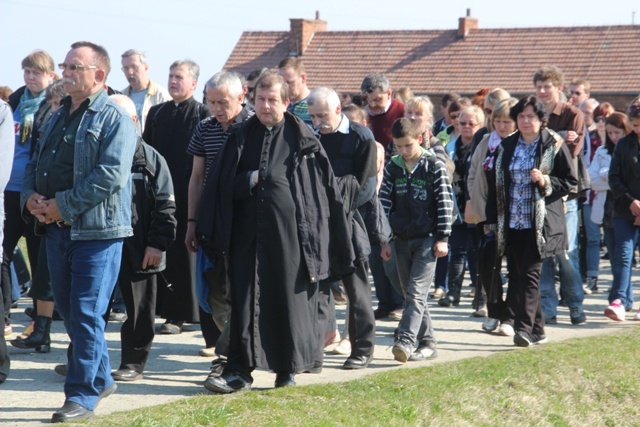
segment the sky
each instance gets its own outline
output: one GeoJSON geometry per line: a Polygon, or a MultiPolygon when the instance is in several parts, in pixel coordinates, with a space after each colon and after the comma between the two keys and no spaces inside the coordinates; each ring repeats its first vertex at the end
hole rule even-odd
{"type": "MultiPolygon", "coordinates": [[[[398,3],[400,7],[388,7],[395,2],[376,0],[363,1],[355,0],[273,0],[269,1],[247,0],[223,2],[219,0],[112,0],[108,1],[84,0],[0,0],[0,19],[3,31],[0,40],[0,84],[16,89],[23,85],[21,61],[33,49],[44,49],[52,55],[56,64],[63,61],[71,43],[82,40],[92,41],[105,47],[111,56],[112,70],[107,83],[118,90],[128,84],[120,70],[120,55],[129,48],[143,49],[147,55],[151,79],[166,87],[169,65],[175,60],[188,58],[196,61],[202,69],[197,93],[201,93],[205,81],[222,68],[243,31],[289,31],[289,18],[314,19],[317,10],[330,31],[353,30],[458,29],[458,18],[465,16],[467,8],[471,9],[471,16],[478,19],[480,28],[536,27],[600,25],[619,25],[640,24],[640,2],[636,0],[583,1],[579,2],[539,0],[524,2],[485,0],[449,0],[445,1],[411,0],[398,3]]],[[[629,48],[637,49],[637,44],[629,48]]]]}

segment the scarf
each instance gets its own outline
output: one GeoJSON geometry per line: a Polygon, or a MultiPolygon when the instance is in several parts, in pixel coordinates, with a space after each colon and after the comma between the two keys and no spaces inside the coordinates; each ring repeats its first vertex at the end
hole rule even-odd
{"type": "Polygon", "coordinates": [[[20,115],[20,143],[24,144],[30,140],[35,115],[41,103],[44,102],[46,90],[41,91],[38,96],[34,97],[28,88],[25,88],[19,103],[18,108],[20,115]]]}
{"type": "Polygon", "coordinates": [[[496,155],[496,151],[502,140],[502,139],[495,130],[489,135],[487,156],[483,163],[483,171],[487,172],[488,171],[493,171],[494,167],[496,155]]]}

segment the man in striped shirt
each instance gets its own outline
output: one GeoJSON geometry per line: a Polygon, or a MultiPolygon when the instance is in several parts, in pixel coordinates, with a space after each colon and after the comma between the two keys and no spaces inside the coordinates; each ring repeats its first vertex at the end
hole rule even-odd
{"type": "MultiPolygon", "coordinates": [[[[195,229],[205,178],[214,164],[214,159],[225,142],[233,125],[242,122],[255,113],[244,106],[244,94],[242,82],[238,75],[232,72],[218,72],[205,84],[206,103],[212,115],[199,123],[195,129],[187,152],[193,156],[193,168],[189,183],[188,204],[188,222],[185,243],[188,250],[197,254],[196,270],[198,297],[202,317],[207,315],[212,316],[215,324],[222,333],[215,344],[217,356],[226,356],[228,345],[228,328],[225,328],[230,314],[230,307],[226,301],[227,285],[223,259],[208,260],[202,250],[198,248],[198,242],[195,235],[195,229]]],[[[217,376],[222,370],[225,359],[220,357],[212,363],[212,375],[217,376]]],[[[214,344],[208,334],[204,334],[207,349],[211,348],[214,344]]]]}

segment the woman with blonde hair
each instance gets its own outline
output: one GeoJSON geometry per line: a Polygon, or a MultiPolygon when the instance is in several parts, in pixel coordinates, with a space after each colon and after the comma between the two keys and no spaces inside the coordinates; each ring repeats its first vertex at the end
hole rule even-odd
{"type": "MultiPolygon", "coordinates": [[[[32,133],[42,125],[49,114],[36,114],[41,106],[47,104],[45,97],[47,87],[53,82],[56,77],[53,58],[46,52],[42,50],[37,50],[32,52],[23,59],[21,63],[25,85],[14,92],[9,99],[9,103],[13,111],[15,125],[15,145],[11,175],[4,193],[5,217],[4,227],[5,235],[3,246],[2,274],[1,278],[3,290],[5,309],[5,333],[11,334],[11,329],[7,315],[11,304],[11,278],[10,267],[13,257],[14,250],[20,238],[24,235],[26,239],[30,265],[32,273],[37,270],[40,239],[34,232],[33,224],[26,224],[23,219],[20,203],[20,195],[25,167],[31,156],[35,146],[35,142],[32,138],[32,133]]],[[[46,338],[41,341],[42,346],[37,347],[44,352],[49,352],[48,336],[51,318],[38,320],[42,330],[46,332],[46,338]]]]}
{"type": "Polygon", "coordinates": [[[504,139],[515,131],[515,122],[510,116],[510,109],[519,101],[514,98],[507,98],[493,105],[489,123],[492,131],[484,136],[476,148],[472,158],[467,179],[467,184],[470,198],[467,202],[465,210],[465,222],[477,225],[477,231],[479,236],[478,257],[478,275],[479,283],[484,291],[487,309],[487,317],[481,327],[489,333],[498,329],[498,334],[505,336],[513,336],[514,300],[515,292],[508,292],[507,301],[503,300],[503,290],[500,272],[501,268],[502,257],[498,256],[495,235],[488,226],[489,233],[484,232],[488,209],[495,209],[495,206],[487,205],[487,200],[490,196],[488,192],[496,190],[488,185],[488,181],[495,181],[495,162],[500,145],[504,139]]]}

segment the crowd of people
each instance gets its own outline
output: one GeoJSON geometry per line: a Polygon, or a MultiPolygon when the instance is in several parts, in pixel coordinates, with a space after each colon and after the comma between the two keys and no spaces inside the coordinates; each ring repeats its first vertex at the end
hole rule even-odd
{"type": "Polygon", "coordinates": [[[640,144],[640,99],[621,112],[590,97],[590,83],[573,79],[566,94],[563,71],[551,65],[532,72],[532,94],[516,100],[503,88],[480,89],[471,99],[451,92],[440,99],[440,119],[434,122],[434,105],[428,96],[415,96],[407,86],[394,91],[384,73],[363,75],[360,94],[337,93],[332,87],[309,87],[302,59],[291,57],[247,75],[221,70],[206,81],[202,104],[194,97],[201,69],[193,60],[179,60],[170,65],[167,88],[150,80],[145,52],[131,48],[121,55],[122,71],[130,84],[120,92],[107,85],[112,62],[105,48],[90,42],[76,42],[59,65],[61,77],[56,74],[53,57],[38,49],[21,61],[25,84],[0,104],[0,218],[4,216],[0,311],[6,327],[0,341],[0,384],[11,373],[5,338],[15,347],[49,353],[51,320],[59,315],[69,336],[68,362],[55,368],[65,378],[65,404],[51,416],[54,423],[90,417],[98,403],[116,390],[116,382],[141,380],[152,349],[157,315],[165,320],[158,333],[180,335],[185,323],[199,323],[204,340],[201,356],[213,358],[204,387],[219,394],[251,389],[254,368],[275,371],[275,387],[293,386],[297,374],[322,372],[325,349],[347,356],[343,369],[366,369],[374,356],[376,318],[397,320],[392,355],[399,363],[437,358],[437,341],[427,302],[431,298],[442,308],[460,305],[466,270],[471,280],[472,315],[483,318],[482,330],[512,338],[514,345],[524,347],[546,343],[545,325],[558,323],[557,305],[567,305],[571,325],[585,324],[584,295],[604,290],[598,279],[601,245],[604,240],[613,275],[604,316],[620,322],[633,307],[632,265],[640,227],[640,144]],[[24,235],[32,274],[30,325],[14,340],[9,310],[15,298],[11,273],[14,249],[24,235]],[[104,331],[108,321],[121,321],[121,364],[112,372],[104,331]],[[341,335],[336,323],[335,300],[347,301],[345,325],[341,335]],[[378,306],[374,311],[369,274],[373,277],[378,306]]]}

